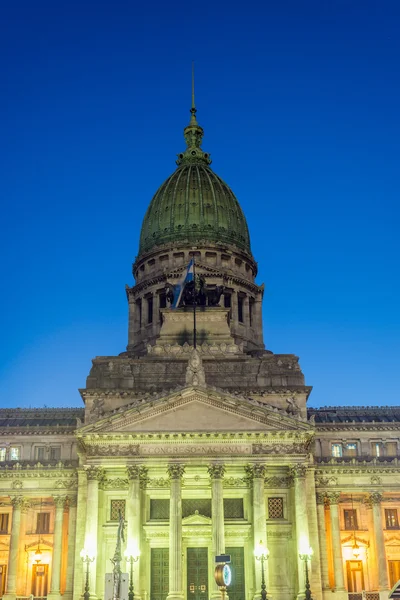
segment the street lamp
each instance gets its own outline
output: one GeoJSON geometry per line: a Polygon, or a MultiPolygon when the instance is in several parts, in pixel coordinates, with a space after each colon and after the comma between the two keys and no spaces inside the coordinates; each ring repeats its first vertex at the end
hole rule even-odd
{"type": "Polygon", "coordinates": [[[299,553],[299,558],[305,562],[305,574],[306,578],[305,587],[305,600],[312,600],[312,596],[311,595],[309,579],[308,570],[308,562],[310,561],[313,554],[313,551],[311,547],[307,547],[299,553]]]}
{"type": "Polygon", "coordinates": [[[85,565],[86,563],[86,572],[85,589],[84,594],[83,596],[84,600],[89,600],[90,598],[89,585],[89,564],[94,561],[95,557],[94,555],[89,554],[89,553],[85,548],[81,550],[80,555],[82,560],[85,565]]]}
{"type": "Polygon", "coordinates": [[[265,580],[265,576],[264,565],[265,561],[269,559],[269,552],[268,548],[264,546],[263,542],[260,540],[259,544],[254,553],[257,560],[260,560],[261,564],[261,600],[267,600],[267,594],[265,580]]]}
{"type": "Polygon", "coordinates": [[[139,558],[139,552],[135,553],[134,554],[132,550],[128,549],[127,549],[124,554],[126,559],[130,564],[130,580],[129,587],[128,600],[134,600],[133,574],[133,564],[137,562],[139,558]]]}

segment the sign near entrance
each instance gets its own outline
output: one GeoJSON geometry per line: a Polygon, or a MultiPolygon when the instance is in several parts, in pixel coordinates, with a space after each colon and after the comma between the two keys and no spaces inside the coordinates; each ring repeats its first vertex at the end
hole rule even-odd
{"type": "Polygon", "coordinates": [[[218,555],[215,557],[215,561],[217,564],[220,563],[225,563],[223,564],[230,563],[231,561],[231,555],[227,554],[221,554],[223,555],[218,555]]]}

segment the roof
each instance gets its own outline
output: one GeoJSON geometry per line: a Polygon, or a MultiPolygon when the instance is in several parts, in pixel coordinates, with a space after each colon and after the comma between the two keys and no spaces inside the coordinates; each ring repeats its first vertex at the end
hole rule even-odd
{"type": "Polygon", "coordinates": [[[14,428],[27,427],[68,427],[75,428],[77,424],[77,419],[84,420],[84,408],[19,408],[11,409],[5,408],[0,410],[0,427],[10,427],[14,428]]]}
{"type": "Polygon", "coordinates": [[[351,406],[347,407],[333,406],[334,407],[308,408],[308,417],[314,416],[316,424],[321,423],[327,424],[332,423],[383,423],[400,422],[400,406],[351,406]]]}

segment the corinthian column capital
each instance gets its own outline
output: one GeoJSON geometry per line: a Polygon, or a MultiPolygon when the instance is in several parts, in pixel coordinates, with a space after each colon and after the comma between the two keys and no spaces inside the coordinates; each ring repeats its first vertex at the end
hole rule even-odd
{"type": "Polygon", "coordinates": [[[181,464],[173,463],[174,464],[170,464],[167,468],[167,470],[169,477],[173,480],[177,480],[182,478],[185,471],[185,466],[181,464]]]}
{"type": "Polygon", "coordinates": [[[57,509],[58,508],[64,508],[66,504],[66,501],[67,497],[65,496],[53,496],[53,501],[57,509]]]}
{"type": "Polygon", "coordinates": [[[296,465],[292,465],[289,469],[290,474],[294,479],[305,478],[307,473],[307,466],[303,464],[294,464],[296,465]]]}
{"type": "Polygon", "coordinates": [[[327,492],[326,495],[327,500],[329,503],[329,505],[336,505],[339,503],[340,495],[341,495],[340,492],[327,492]]]}
{"type": "Polygon", "coordinates": [[[366,504],[368,504],[372,506],[375,505],[380,505],[383,499],[383,494],[378,492],[372,492],[367,496],[366,500],[366,504]]]}
{"type": "Polygon", "coordinates": [[[100,467],[89,465],[84,467],[85,472],[87,476],[88,481],[91,481],[95,480],[100,481],[104,480],[105,476],[105,474],[104,470],[100,467]]]}
{"type": "Polygon", "coordinates": [[[220,463],[214,463],[216,464],[209,465],[208,468],[208,472],[210,476],[211,479],[219,479],[217,480],[223,479],[226,469],[224,465],[220,463]]]}
{"type": "Polygon", "coordinates": [[[23,513],[26,513],[29,507],[30,507],[30,503],[27,498],[26,498],[21,495],[17,495],[19,496],[15,496],[11,497],[11,503],[14,510],[19,510],[23,513]]]}
{"type": "Polygon", "coordinates": [[[245,470],[248,478],[251,479],[265,479],[266,473],[266,469],[265,465],[257,463],[255,464],[246,465],[245,470]]]}

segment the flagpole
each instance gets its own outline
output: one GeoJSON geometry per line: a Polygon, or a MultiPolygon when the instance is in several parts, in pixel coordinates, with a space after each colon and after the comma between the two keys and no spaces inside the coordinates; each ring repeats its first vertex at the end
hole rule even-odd
{"type": "Polygon", "coordinates": [[[193,253],[193,269],[194,291],[193,312],[193,341],[194,349],[196,349],[197,345],[197,341],[196,320],[196,281],[195,276],[196,278],[195,269],[195,256],[193,253]]]}

